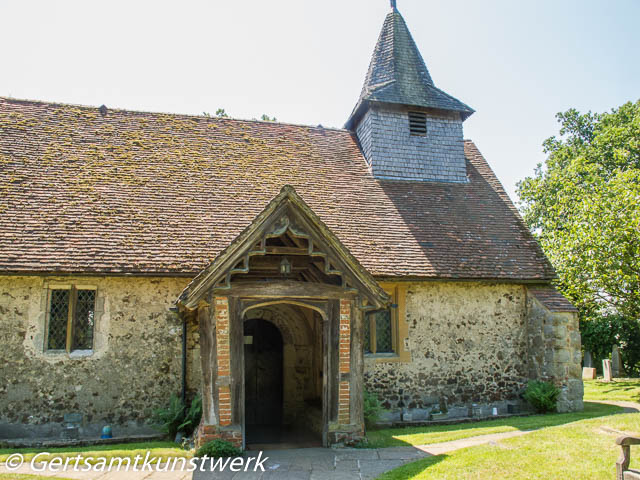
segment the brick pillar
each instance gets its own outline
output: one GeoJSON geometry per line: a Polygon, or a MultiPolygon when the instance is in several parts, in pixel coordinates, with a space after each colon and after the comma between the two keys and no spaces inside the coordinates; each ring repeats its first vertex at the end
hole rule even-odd
{"type": "MultiPolygon", "coordinates": [[[[351,345],[351,301],[346,299],[340,299],[339,358],[339,371],[341,375],[350,373],[351,353],[350,355],[351,345]]],[[[339,382],[339,396],[338,423],[342,425],[346,425],[350,424],[350,385],[348,380],[339,382]]]]}
{"type": "Polygon", "coordinates": [[[230,375],[230,351],[229,328],[229,309],[227,297],[215,297],[216,336],[217,342],[216,348],[218,372],[218,402],[219,426],[227,426],[231,425],[232,414],[231,405],[231,393],[229,385],[230,375]]]}

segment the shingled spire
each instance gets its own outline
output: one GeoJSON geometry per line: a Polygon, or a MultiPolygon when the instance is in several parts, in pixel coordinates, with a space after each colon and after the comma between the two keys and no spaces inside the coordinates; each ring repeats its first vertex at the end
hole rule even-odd
{"type": "Polygon", "coordinates": [[[426,65],[402,16],[396,8],[395,0],[391,1],[392,10],[387,16],[375,49],[358,103],[347,123],[347,128],[351,127],[357,116],[368,101],[373,101],[438,109],[459,112],[463,120],[475,112],[472,108],[435,87],[426,65]]]}
{"type": "Polygon", "coordinates": [[[436,87],[421,55],[402,16],[397,10],[395,0],[391,0],[392,11],[387,15],[373,55],[361,94],[356,106],[346,124],[346,128],[356,131],[366,157],[371,165],[374,175],[381,177],[461,182],[466,180],[466,171],[463,151],[462,122],[474,112],[472,108],[436,87]],[[407,127],[403,133],[398,128],[403,121],[407,127]],[[381,152],[385,152],[381,158],[375,158],[381,152]]]}

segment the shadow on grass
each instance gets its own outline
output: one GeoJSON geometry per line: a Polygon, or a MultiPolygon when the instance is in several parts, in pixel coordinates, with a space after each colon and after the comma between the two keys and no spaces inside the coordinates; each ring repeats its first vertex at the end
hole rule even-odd
{"type": "Polygon", "coordinates": [[[590,399],[617,400],[640,402],[640,379],[615,379],[610,382],[605,382],[601,380],[595,380],[585,381],[585,395],[590,399]]]}
{"type": "Polygon", "coordinates": [[[458,424],[392,428],[368,431],[368,448],[379,448],[397,446],[411,446],[440,443],[483,435],[515,431],[527,431],[562,425],[586,419],[622,413],[623,409],[616,406],[590,402],[585,402],[585,407],[582,412],[560,413],[541,415],[534,415],[493,420],[491,419],[458,424]]]}

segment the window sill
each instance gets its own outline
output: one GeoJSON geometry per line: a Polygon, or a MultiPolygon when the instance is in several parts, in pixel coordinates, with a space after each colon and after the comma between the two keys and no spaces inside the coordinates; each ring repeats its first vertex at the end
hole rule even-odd
{"type": "Polygon", "coordinates": [[[379,353],[373,354],[369,353],[365,353],[364,356],[365,361],[369,360],[378,363],[387,363],[410,362],[410,357],[407,359],[408,353],[407,351],[407,355],[399,355],[396,353],[379,353]]]}
{"type": "Polygon", "coordinates": [[[44,352],[44,356],[53,357],[65,357],[73,359],[90,357],[94,354],[94,350],[75,350],[71,352],[67,352],[63,350],[48,350],[44,352]]]}
{"type": "Polygon", "coordinates": [[[92,350],[76,350],[69,353],[69,357],[72,358],[80,358],[89,357],[93,355],[94,351],[92,350]]]}

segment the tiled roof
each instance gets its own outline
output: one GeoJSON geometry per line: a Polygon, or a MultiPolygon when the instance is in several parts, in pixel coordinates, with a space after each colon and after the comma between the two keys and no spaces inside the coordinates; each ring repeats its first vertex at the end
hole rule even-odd
{"type": "Polygon", "coordinates": [[[379,277],[416,277],[521,280],[549,280],[554,272],[480,153],[471,142],[464,143],[470,183],[458,184],[377,180],[371,176],[353,134],[347,131],[264,122],[110,110],[103,116],[97,108],[5,99],[0,98],[0,272],[31,272],[108,273],[195,275],[220,253],[288,183],[292,187],[370,273],[379,277]]]}
{"type": "Polygon", "coordinates": [[[549,287],[547,288],[529,288],[528,291],[544,306],[549,310],[553,312],[576,312],[578,311],[575,306],[558,291],[554,288],[549,287]]]}
{"type": "Polygon", "coordinates": [[[418,48],[415,43],[401,14],[395,8],[386,18],[371,61],[360,98],[347,124],[348,129],[355,122],[365,104],[370,101],[430,108],[460,112],[463,119],[474,113],[473,109],[441,90],[436,88],[418,48]]]}

